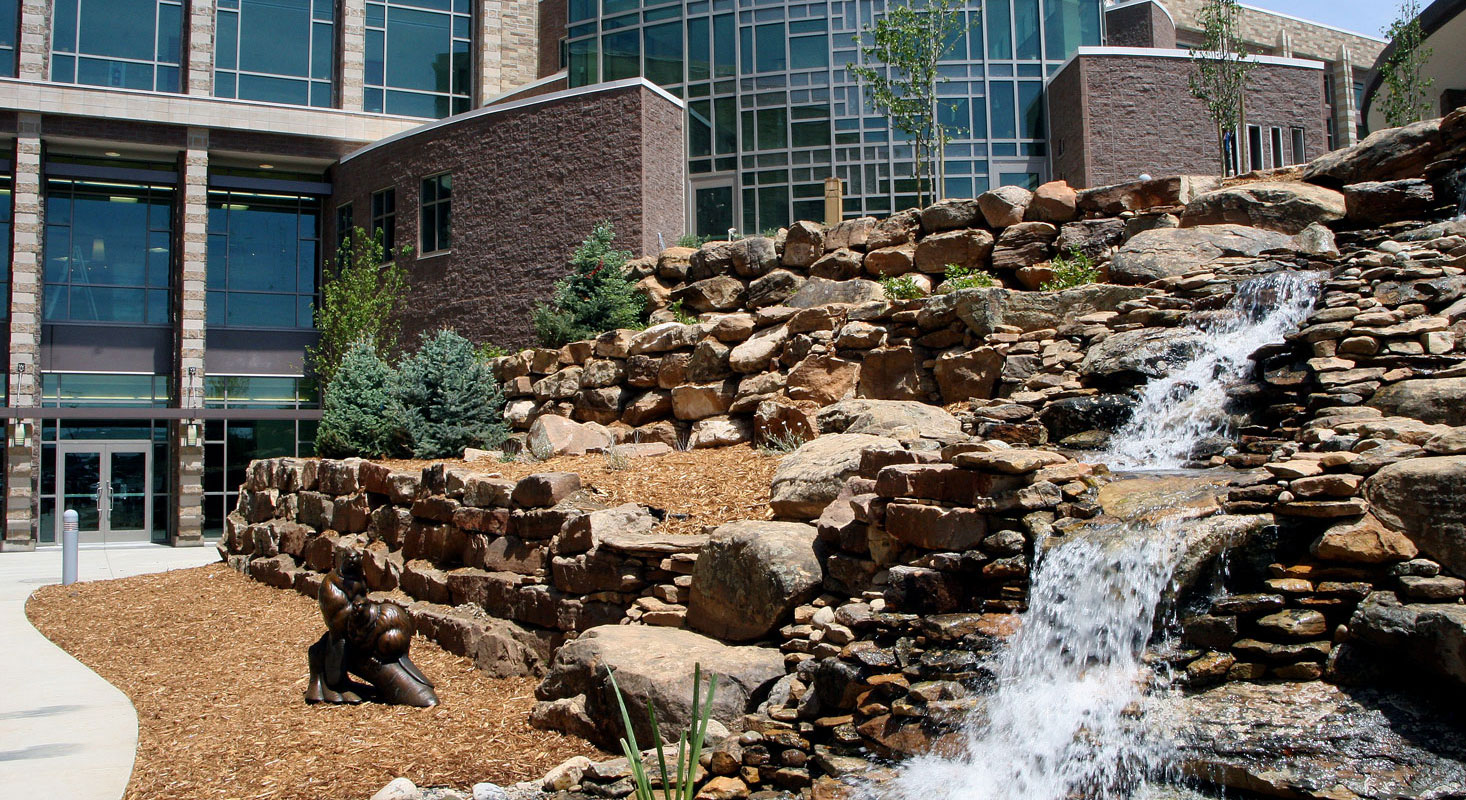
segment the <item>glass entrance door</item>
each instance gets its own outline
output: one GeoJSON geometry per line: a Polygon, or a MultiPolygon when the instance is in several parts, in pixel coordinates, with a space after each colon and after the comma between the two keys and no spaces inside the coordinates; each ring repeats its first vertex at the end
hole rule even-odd
{"type": "MultiPolygon", "coordinates": [[[[104,443],[64,442],[58,446],[57,493],[60,512],[69,509],[78,511],[81,542],[149,541],[151,537],[151,446],[146,442],[108,442],[104,443]]],[[[56,541],[60,541],[64,514],[56,513],[56,541]]]]}

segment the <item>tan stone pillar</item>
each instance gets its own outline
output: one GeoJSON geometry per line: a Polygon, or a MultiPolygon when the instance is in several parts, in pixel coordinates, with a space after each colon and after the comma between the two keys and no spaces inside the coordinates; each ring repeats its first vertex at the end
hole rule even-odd
{"type": "Polygon", "coordinates": [[[826,226],[833,226],[839,224],[843,218],[843,181],[839,178],[834,176],[825,178],[824,185],[824,213],[826,226]]]}
{"type": "Polygon", "coordinates": [[[1358,111],[1353,87],[1354,75],[1351,55],[1347,47],[1341,45],[1338,59],[1327,66],[1333,78],[1334,95],[1330,100],[1332,104],[1336,149],[1350,146],[1358,142],[1357,128],[1358,120],[1358,111]]]}
{"type": "MultiPolygon", "coordinates": [[[[40,336],[42,220],[41,173],[41,120],[38,114],[21,113],[18,119],[19,130],[15,145],[13,201],[13,241],[9,311],[9,346],[8,405],[20,409],[40,406],[39,345],[40,336]]],[[[37,539],[36,504],[40,439],[37,419],[14,421],[7,427],[5,448],[6,458],[5,528],[0,550],[33,550],[37,539]],[[10,435],[16,424],[25,425],[29,441],[21,445],[10,435]]]]}
{"type": "Polygon", "coordinates": [[[346,110],[363,111],[365,70],[365,0],[342,0],[340,21],[341,41],[339,86],[340,92],[340,107],[346,110]]]}
{"type": "Polygon", "coordinates": [[[535,81],[538,69],[538,9],[535,0],[481,0],[477,5],[475,39],[473,46],[477,61],[477,79],[472,93],[473,105],[479,107],[492,97],[535,81]]]}
{"type": "Polygon", "coordinates": [[[190,0],[188,7],[188,29],[186,39],[186,51],[183,55],[185,62],[183,66],[184,82],[182,91],[190,95],[211,96],[213,91],[213,81],[216,26],[216,0],[190,0]]]}
{"type": "MultiPolygon", "coordinates": [[[[179,290],[176,356],[174,382],[178,408],[199,410],[204,404],[207,251],[209,136],[207,129],[189,128],[187,149],[181,157],[181,256],[177,285],[179,290]]],[[[174,464],[172,544],[179,546],[203,545],[203,449],[202,419],[192,418],[179,421],[170,426],[174,464]]]]}
{"type": "Polygon", "coordinates": [[[40,81],[48,80],[50,75],[50,36],[51,0],[22,0],[20,11],[20,32],[18,46],[17,76],[22,79],[40,81]]]}

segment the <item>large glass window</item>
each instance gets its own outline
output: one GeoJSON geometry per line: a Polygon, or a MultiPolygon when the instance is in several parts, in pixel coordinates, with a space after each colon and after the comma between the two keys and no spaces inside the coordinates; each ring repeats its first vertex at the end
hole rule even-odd
{"type": "Polygon", "coordinates": [[[16,56],[19,25],[19,0],[0,0],[0,77],[14,77],[17,73],[17,61],[16,56]]]}
{"type": "Polygon", "coordinates": [[[174,192],[171,188],[50,178],[46,186],[44,320],[51,321],[168,324],[170,319],[169,290],[172,248],[172,224],[174,192]]]}
{"type": "Polygon", "coordinates": [[[389,187],[373,193],[371,198],[372,208],[372,231],[375,236],[380,230],[386,258],[390,259],[394,258],[395,244],[395,188],[389,187]]]}
{"type": "Polygon", "coordinates": [[[250,461],[261,458],[314,455],[315,421],[249,419],[253,409],[306,409],[319,407],[313,381],[295,376],[226,376],[210,375],[205,380],[206,407],[236,409],[239,419],[209,420],[205,422],[204,485],[204,535],[210,537],[218,536],[223,532],[224,520],[233,507],[250,461]]]}
{"type": "Polygon", "coordinates": [[[11,269],[11,234],[13,207],[12,185],[10,176],[0,176],[0,320],[8,318],[10,273],[11,269]]]}
{"type": "Polygon", "coordinates": [[[682,24],[675,22],[644,27],[645,77],[649,80],[660,85],[673,85],[683,82],[682,24]]]}
{"type": "Polygon", "coordinates": [[[180,91],[180,74],[183,9],[180,0],[54,0],[52,30],[52,79],[57,82],[172,92],[180,91]]]}
{"type": "Polygon", "coordinates": [[[427,254],[449,250],[451,246],[451,200],[452,178],[451,174],[445,173],[424,179],[421,186],[420,243],[420,253],[427,254]]]}
{"type": "Polygon", "coordinates": [[[216,14],[215,96],[329,108],[332,104],[332,83],[335,48],[334,20],[335,4],[332,0],[220,0],[216,14]]]}
{"type": "Polygon", "coordinates": [[[224,327],[311,328],[319,261],[320,201],[314,198],[212,190],[209,194],[207,295],[208,325],[224,327]]]}
{"type": "Polygon", "coordinates": [[[365,110],[420,117],[443,117],[469,109],[472,78],[470,1],[466,0],[369,0],[366,5],[366,43],[365,110]]]}

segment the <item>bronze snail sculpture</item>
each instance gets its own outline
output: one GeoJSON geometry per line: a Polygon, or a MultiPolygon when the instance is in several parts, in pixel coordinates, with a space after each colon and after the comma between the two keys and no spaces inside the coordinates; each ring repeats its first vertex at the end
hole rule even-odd
{"type": "Polygon", "coordinates": [[[343,550],[334,569],[321,584],[318,600],[328,630],[308,651],[310,677],[305,694],[306,703],[355,704],[369,698],[390,704],[424,707],[436,706],[439,702],[432,684],[411,660],[408,653],[415,628],[410,615],[395,603],[370,601],[361,565],[361,554],[353,550],[343,550]],[[368,682],[370,687],[353,682],[351,674],[368,682]]]}

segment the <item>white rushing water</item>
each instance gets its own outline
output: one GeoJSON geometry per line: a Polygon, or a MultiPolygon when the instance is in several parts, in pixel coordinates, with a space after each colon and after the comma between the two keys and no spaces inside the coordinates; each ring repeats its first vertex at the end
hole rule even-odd
{"type": "Polygon", "coordinates": [[[1211,437],[1227,434],[1227,388],[1247,378],[1253,367],[1252,354],[1266,345],[1281,342],[1286,334],[1294,330],[1308,316],[1321,287],[1321,273],[1281,271],[1242,282],[1224,311],[1198,327],[1206,335],[1198,354],[1163,377],[1151,380],[1142,390],[1129,422],[1112,436],[1106,452],[1098,459],[1117,469],[1172,469],[1184,466],[1198,444],[1211,437]]]}
{"type": "Polygon", "coordinates": [[[1147,736],[1146,708],[1155,697],[1145,691],[1149,673],[1141,661],[1180,551],[1180,525],[1173,522],[1154,527],[1125,522],[1071,534],[1038,558],[1032,577],[1028,610],[1014,638],[988,662],[996,677],[996,687],[966,725],[964,752],[952,757],[923,756],[904,764],[893,786],[903,800],[1116,800],[1140,796],[1169,762],[1165,736],[1147,736]]]}

